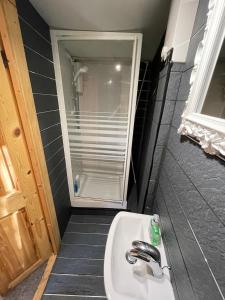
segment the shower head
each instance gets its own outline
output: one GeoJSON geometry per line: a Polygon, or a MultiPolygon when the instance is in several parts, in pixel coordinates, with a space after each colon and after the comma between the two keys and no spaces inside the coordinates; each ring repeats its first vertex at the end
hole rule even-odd
{"type": "Polygon", "coordinates": [[[85,73],[88,71],[88,67],[86,66],[84,66],[80,68],[79,69],[75,74],[74,77],[74,84],[76,82],[80,74],[85,73]]]}
{"type": "Polygon", "coordinates": [[[82,73],[86,73],[88,71],[88,67],[86,66],[84,66],[80,68],[80,72],[82,73]]]}

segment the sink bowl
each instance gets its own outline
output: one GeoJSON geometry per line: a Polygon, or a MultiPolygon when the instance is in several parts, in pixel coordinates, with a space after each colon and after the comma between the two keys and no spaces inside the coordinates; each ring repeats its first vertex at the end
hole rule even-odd
{"type": "MultiPolygon", "coordinates": [[[[113,221],[110,228],[106,246],[104,264],[104,279],[106,294],[108,300],[165,300],[175,300],[168,269],[164,269],[164,276],[160,279],[156,278],[151,275],[151,271],[146,263],[138,260],[137,263],[132,265],[127,262],[125,256],[126,251],[132,248],[132,241],[136,240],[140,240],[150,243],[149,232],[149,223],[152,216],[126,212],[121,212],[116,215],[113,221]]],[[[161,258],[162,266],[167,266],[167,262],[163,242],[157,247],[161,254],[161,258]]]]}

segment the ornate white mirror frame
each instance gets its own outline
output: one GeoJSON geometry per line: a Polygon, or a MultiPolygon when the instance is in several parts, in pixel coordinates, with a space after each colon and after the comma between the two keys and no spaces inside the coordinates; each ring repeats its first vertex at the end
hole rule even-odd
{"type": "Polygon", "coordinates": [[[210,0],[208,8],[207,21],[203,39],[199,44],[195,57],[194,64],[190,79],[190,91],[182,117],[182,121],[178,131],[181,135],[186,135],[194,138],[199,141],[199,143],[206,153],[217,155],[221,155],[225,156],[225,119],[222,119],[205,115],[200,113],[208,90],[213,73],[225,35],[225,0],[210,0]]]}

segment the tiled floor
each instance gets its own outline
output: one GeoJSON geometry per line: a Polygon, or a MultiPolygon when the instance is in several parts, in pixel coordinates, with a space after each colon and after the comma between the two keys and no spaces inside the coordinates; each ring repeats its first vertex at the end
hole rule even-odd
{"type": "Polygon", "coordinates": [[[63,238],[62,241],[62,246],[53,269],[42,299],[47,300],[102,300],[106,299],[104,285],[103,270],[105,246],[110,225],[114,216],[100,215],[89,215],[72,215],[63,238]]]}
{"type": "Polygon", "coordinates": [[[9,291],[6,295],[2,297],[0,295],[0,300],[29,300],[33,299],[33,297],[39,284],[45,269],[47,263],[45,263],[37,269],[28,277],[22,282],[19,284],[13,289],[9,291]]]}

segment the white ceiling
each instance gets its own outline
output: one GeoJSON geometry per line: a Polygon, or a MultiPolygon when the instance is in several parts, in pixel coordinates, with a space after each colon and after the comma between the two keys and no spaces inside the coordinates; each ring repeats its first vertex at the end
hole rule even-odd
{"type": "Polygon", "coordinates": [[[63,0],[30,0],[30,1],[43,18],[52,28],[65,29],[99,31],[113,31],[136,32],[142,32],[144,35],[143,44],[142,59],[152,59],[159,45],[162,36],[166,28],[170,4],[170,0],[63,0]]]}
{"type": "Polygon", "coordinates": [[[99,40],[87,40],[81,41],[75,40],[77,41],[71,40],[63,40],[59,43],[63,45],[63,46],[69,53],[73,57],[80,58],[85,59],[83,58],[93,59],[97,58],[98,59],[106,58],[115,59],[113,58],[129,59],[131,60],[133,52],[133,41],[113,41],[109,40],[105,41],[99,40]]]}

